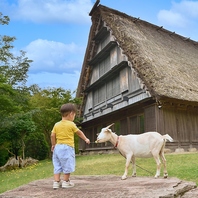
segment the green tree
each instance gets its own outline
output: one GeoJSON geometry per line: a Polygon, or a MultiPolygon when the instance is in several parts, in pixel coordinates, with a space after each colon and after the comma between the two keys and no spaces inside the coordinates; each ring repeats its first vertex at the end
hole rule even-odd
{"type": "Polygon", "coordinates": [[[14,114],[13,116],[7,117],[5,121],[4,122],[3,130],[2,131],[4,135],[4,141],[8,143],[6,144],[4,144],[4,149],[6,149],[9,153],[13,154],[16,158],[20,155],[22,154],[24,160],[25,156],[25,143],[24,141],[27,134],[32,133],[36,130],[36,128],[35,124],[32,119],[32,117],[30,113],[23,113],[21,114],[14,114]]]}
{"type": "MultiPolygon", "coordinates": [[[[14,47],[13,42],[17,39],[14,37],[12,37],[4,35],[0,35],[0,74],[4,77],[8,84],[9,84],[16,87],[24,86],[27,80],[27,73],[29,68],[29,64],[33,61],[24,56],[27,53],[21,50],[18,56],[14,55],[11,51],[14,47]]],[[[3,25],[8,25],[10,20],[8,16],[3,16],[1,12],[0,15],[0,24],[3,25]]]]}
{"type": "Polygon", "coordinates": [[[0,24],[4,25],[7,24],[8,25],[10,20],[8,16],[3,16],[3,15],[0,11],[0,24]]]}
{"type": "Polygon", "coordinates": [[[6,85],[5,78],[4,79],[0,73],[0,75],[0,106],[0,119],[1,119],[12,112],[14,112],[13,113],[18,111],[18,106],[16,102],[13,99],[17,93],[16,92],[12,87],[11,85],[7,84],[6,85]]]}
{"type": "MultiPolygon", "coordinates": [[[[26,96],[27,90],[25,86],[26,81],[28,76],[27,75],[28,70],[32,61],[25,57],[25,53],[24,51],[20,51],[18,56],[16,56],[10,51],[14,48],[13,43],[15,39],[17,38],[4,35],[0,35],[0,102],[1,100],[0,109],[0,118],[13,113],[20,112],[23,108],[26,103],[27,105],[27,99],[23,96],[26,96]]],[[[3,16],[1,12],[0,15],[0,25],[8,25],[10,20],[8,16],[3,16]]]]}
{"type": "MultiPolygon", "coordinates": [[[[27,78],[27,74],[30,64],[32,61],[27,58],[24,51],[20,51],[18,55],[13,55],[12,51],[14,47],[13,43],[16,38],[4,35],[0,35],[0,122],[1,126],[0,131],[0,155],[0,159],[4,159],[8,158],[10,152],[11,155],[15,153],[17,155],[20,150],[20,144],[22,144],[19,139],[22,141],[24,139],[22,131],[18,128],[20,124],[19,121],[22,122],[17,116],[20,114],[25,116],[25,113],[29,111],[28,105],[29,93],[25,85],[27,78]],[[7,151],[7,156],[5,155],[7,151]]],[[[10,20],[8,16],[4,16],[0,12],[0,25],[8,25],[10,20]]],[[[26,127],[28,124],[26,122],[26,127]]]]}
{"type": "MultiPolygon", "coordinates": [[[[17,106],[21,108],[18,108],[19,112],[24,104],[27,104],[27,102],[24,103],[25,96],[28,92],[26,87],[25,84],[27,80],[28,75],[27,74],[29,68],[32,61],[33,60],[29,60],[25,55],[27,54],[23,51],[20,51],[18,55],[13,55],[12,50],[14,47],[13,42],[17,39],[14,37],[12,37],[4,35],[0,35],[0,83],[1,105],[2,106],[1,111],[5,109],[4,113],[5,112],[11,113],[16,111],[13,111],[16,107],[17,106]],[[6,108],[10,107],[11,111],[11,112],[6,108]]],[[[8,16],[3,16],[1,12],[0,15],[0,24],[3,25],[8,25],[10,20],[8,16]]]]}
{"type": "Polygon", "coordinates": [[[44,134],[40,132],[37,131],[33,133],[28,134],[25,140],[26,149],[25,150],[25,156],[27,157],[31,157],[38,160],[43,160],[47,158],[48,156],[49,146],[46,141],[45,138],[44,134]]]}

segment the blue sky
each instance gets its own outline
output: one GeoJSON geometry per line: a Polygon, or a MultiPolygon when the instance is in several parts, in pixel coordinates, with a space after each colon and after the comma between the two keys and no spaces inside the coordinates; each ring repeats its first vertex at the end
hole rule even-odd
{"type": "MultiPolygon", "coordinates": [[[[26,51],[26,56],[30,59],[34,61],[31,65],[28,74],[28,80],[27,85],[38,84],[41,88],[54,87],[62,87],[68,90],[75,91],[77,87],[88,39],[89,32],[91,25],[91,19],[89,14],[96,0],[0,0],[0,12],[4,15],[8,15],[11,21],[8,26],[0,26],[0,35],[5,35],[14,36],[18,39],[14,43],[14,53],[20,50],[26,51]]],[[[198,41],[198,0],[162,0],[164,1],[154,0],[100,0],[100,4],[120,11],[134,17],[139,17],[144,20],[159,26],[163,26],[166,30],[174,31],[178,34],[196,41],[198,41]]]]}

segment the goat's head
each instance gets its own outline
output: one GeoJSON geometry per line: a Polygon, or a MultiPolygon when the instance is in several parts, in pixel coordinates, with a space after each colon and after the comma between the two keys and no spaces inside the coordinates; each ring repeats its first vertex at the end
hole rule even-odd
{"type": "Polygon", "coordinates": [[[106,127],[101,129],[101,131],[98,135],[97,140],[94,142],[99,143],[101,143],[109,141],[111,136],[110,136],[112,132],[110,128],[113,124],[114,126],[114,123],[112,123],[112,124],[106,127]]]}

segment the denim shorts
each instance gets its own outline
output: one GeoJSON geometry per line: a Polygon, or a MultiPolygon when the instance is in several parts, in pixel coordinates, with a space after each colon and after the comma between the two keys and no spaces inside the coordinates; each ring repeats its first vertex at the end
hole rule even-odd
{"type": "Polygon", "coordinates": [[[52,158],[54,169],[54,174],[58,174],[62,172],[65,174],[67,174],[75,171],[75,152],[74,148],[65,144],[57,144],[54,149],[52,158]]]}

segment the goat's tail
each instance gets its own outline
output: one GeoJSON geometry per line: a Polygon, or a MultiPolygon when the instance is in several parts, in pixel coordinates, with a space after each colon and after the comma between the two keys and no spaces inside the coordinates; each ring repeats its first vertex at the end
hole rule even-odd
{"type": "Polygon", "coordinates": [[[174,141],[172,137],[171,137],[167,134],[165,135],[163,135],[163,139],[166,140],[170,140],[168,141],[173,142],[174,141]]]}

